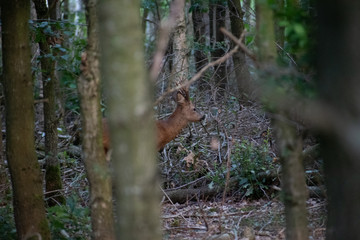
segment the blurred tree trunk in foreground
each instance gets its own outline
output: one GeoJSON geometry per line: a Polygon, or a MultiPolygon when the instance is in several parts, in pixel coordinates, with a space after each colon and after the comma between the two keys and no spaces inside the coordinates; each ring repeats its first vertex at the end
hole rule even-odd
{"type": "Polygon", "coordinates": [[[357,25],[360,21],[360,2],[335,0],[327,1],[321,0],[319,4],[319,17],[320,21],[318,45],[319,85],[319,90],[324,103],[329,105],[327,109],[330,117],[324,118],[324,125],[330,125],[322,135],[322,144],[324,160],[324,167],[328,198],[328,218],[326,239],[359,239],[360,193],[360,114],[360,51],[359,47],[360,37],[360,29],[357,25]]]}
{"type": "Polygon", "coordinates": [[[80,99],[80,103],[82,119],[83,139],[82,143],[83,153],[87,176],[90,184],[90,200],[92,231],[92,239],[106,240],[115,239],[113,217],[112,189],[111,180],[111,176],[109,168],[109,164],[106,160],[102,142],[102,120],[100,108],[101,92],[99,61],[98,21],[96,10],[97,0],[88,0],[85,2],[86,8],[86,13],[88,29],[88,44],[86,50],[86,54],[83,54],[81,68],[82,74],[78,80],[78,88],[80,99]]]}
{"type": "MultiPolygon", "coordinates": [[[[302,138],[297,134],[295,126],[289,123],[289,114],[278,110],[277,111],[275,106],[275,112],[276,118],[271,120],[276,132],[282,167],[282,187],[283,199],[285,206],[286,228],[286,239],[297,240],[303,240],[308,239],[307,216],[306,202],[307,198],[307,191],[305,179],[305,174],[302,159],[302,138]]],[[[275,33],[273,12],[267,0],[258,0],[256,3],[257,44],[259,53],[260,77],[265,79],[261,81],[273,81],[271,78],[277,77],[276,72],[277,71],[276,60],[275,33]]],[[[265,99],[267,93],[274,91],[272,84],[267,85],[263,82],[264,86],[270,89],[264,89],[265,99]]]]}
{"type": "Polygon", "coordinates": [[[113,151],[112,160],[115,182],[117,224],[115,228],[118,238],[129,240],[135,239],[150,240],[160,239],[159,200],[156,172],[155,143],[155,127],[153,117],[150,82],[145,75],[143,41],[139,8],[140,0],[134,1],[104,0],[99,3],[100,36],[101,56],[101,70],[105,85],[105,91],[108,102],[108,117],[111,135],[111,140],[113,151]]]}
{"type": "Polygon", "coordinates": [[[1,1],[2,39],[3,69],[3,74],[5,90],[6,124],[6,150],[12,184],[14,213],[18,239],[50,239],[50,231],[46,217],[42,184],[42,176],[35,151],[34,136],[34,109],[33,82],[31,74],[29,32],[30,1],[26,0],[17,0],[13,1],[1,1]]]}

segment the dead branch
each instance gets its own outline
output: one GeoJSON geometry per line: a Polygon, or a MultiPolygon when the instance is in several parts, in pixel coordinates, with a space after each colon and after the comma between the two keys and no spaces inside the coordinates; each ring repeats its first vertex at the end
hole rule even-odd
{"type": "Polygon", "coordinates": [[[205,66],[188,81],[187,81],[180,85],[168,90],[168,91],[163,94],[155,101],[154,105],[156,105],[160,103],[165,97],[174,92],[182,88],[190,86],[191,84],[199,79],[205,71],[211,67],[215,66],[224,62],[229,58],[236,52],[237,52],[239,47],[237,46],[223,56],[215,61],[211,62],[205,66]]]}
{"type": "Polygon", "coordinates": [[[244,43],[242,43],[242,38],[238,39],[231,33],[224,28],[220,28],[220,31],[225,35],[230,38],[233,42],[237,44],[241,49],[247,55],[255,62],[257,61],[256,56],[246,47],[244,43]]]}

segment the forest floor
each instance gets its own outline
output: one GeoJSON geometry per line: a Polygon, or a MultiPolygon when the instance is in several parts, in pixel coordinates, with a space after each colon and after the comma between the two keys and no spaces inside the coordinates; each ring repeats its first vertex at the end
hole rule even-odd
{"type": "MultiPolygon", "coordinates": [[[[179,137],[167,145],[164,151],[158,155],[163,191],[178,189],[181,196],[185,190],[197,190],[212,186],[220,189],[213,194],[196,199],[177,201],[182,203],[173,203],[164,197],[161,207],[161,218],[163,239],[208,239],[213,240],[258,239],[285,239],[285,222],[284,207],[280,199],[280,189],[281,169],[278,159],[276,145],[269,119],[259,105],[240,106],[238,102],[231,98],[224,104],[208,104],[204,96],[195,96],[194,102],[198,102],[197,107],[207,116],[205,122],[191,124],[191,128],[186,128],[179,137]],[[229,190],[225,198],[222,197],[223,191],[221,187],[229,183],[229,190]],[[225,175],[230,172],[230,181],[225,175]]],[[[89,197],[88,184],[79,146],[74,146],[78,130],[69,137],[60,138],[59,158],[61,163],[64,193],[67,198],[67,207],[52,209],[50,222],[60,225],[53,232],[66,229],[72,238],[57,238],[61,239],[87,239],[90,234],[90,223],[88,203],[89,197]]],[[[326,200],[322,197],[308,199],[307,203],[310,239],[325,239],[326,211],[326,200]]],[[[14,231],[11,197],[0,204],[0,235],[14,231]]],[[[308,185],[317,186],[322,184],[321,161],[316,160],[305,166],[305,170],[318,175],[307,176],[308,185]]],[[[41,114],[38,114],[36,126],[39,161],[43,164],[44,151],[40,147],[43,140],[41,114]]],[[[75,129],[74,124],[80,118],[76,115],[69,123],[68,129],[75,129]]],[[[1,196],[10,189],[10,182],[0,188],[1,196]]],[[[314,141],[307,139],[304,144],[304,149],[314,145],[314,141]]],[[[159,111],[170,113],[174,108],[169,105],[167,109],[159,111]]]]}
{"type": "MultiPolygon", "coordinates": [[[[170,189],[179,186],[198,189],[210,184],[219,185],[226,183],[225,171],[230,171],[230,179],[236,179],[237,184],[232,187],[226,198],[222,198],[222,191],[218,191],[214,196],[208,196],[181,204],[165,202],[162,206],[162,221],[163,239],[208,239],[212,240],[255,239],[260,240],[285,239],[285,221],[284,206],[281,200],[280,188],[281,168],[276,147],[276,140],[273,133],[270,119],[266,115],[261,106],[255,104],[241,106],[230,98],[226,103],[204,105],[200,107],[207,117],[204,125],[194,124],[192,132],[196,132],[187,145],[188,131],[167,146],[167,152],[160,157],[160,167],[162,174],[170,183],[166,187],[170,189]],[[195,161],[190,157],[192,152],[197,156],[195,161]],[[212,146],[214,139],[217,140],[214,149],[212,146]],[[272,177],[260,177],[268,174],[272,177]],[[188,149],[183,153],[182,148],[188,149]],[[189,185],[190,181],[197,182],[189,185]],[[275,172],[275,176],[268,173],[275,172]],[[227,162],[230,167],[226,168],[227,162]]],[[[309,239],[325,239],[326,213],[326,199],[322,196],[307,199],[309,239]]],[[[321,160],[314,159],[305,163],[305,170],[312,173],[317,172],[320,180],[313,176],[307,174],[307,182],[309,186],[318,186],[322,184],[321,160]]],[[[309,137],[304,140],[304,150],[316,144],[316,139],[309,137]]]]}
{"type": "MultiPolygon", "coordinates": [[[[162,206],[162,221],[163,239],[171,239],[175,240],[186,239],[217,239],[222,240],[245,239],[267,240],[276,239],[285,239],[285,228],[284,205],[277,199],[267,200],[263,199],[254,201],[249,201],[245,200],[238,202],[227,199],[224,203],[220,202],[209,202],[203,201],[186,204],[173,204],[167,203],[162,206]]],[[[325,239],[326,208],[326,204],[324,200],[314,199],[309,199],[307,203],[309,226],[309,239],[325,239]]]]}

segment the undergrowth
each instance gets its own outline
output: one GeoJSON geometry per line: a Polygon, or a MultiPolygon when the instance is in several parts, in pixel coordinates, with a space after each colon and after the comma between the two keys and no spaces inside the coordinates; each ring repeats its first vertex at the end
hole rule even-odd
{"type": "MultiPolygon", "coordinates": [[[[263,144],[259,145],[250,142],[246,140],[238,142],[233,146],[230,161],[231,159],[230,170],[230,177],[231,181],[236,181],[236,188],[240,191],[242,195],[248,198],[258,199],[264,196],[268,196],[269,185],[267,177],[276,166],[269,152],[268,142],[265,140],[263,144]]],[[[219,186],[225,186],[227,169],[226,163],[219,165],[215,164],[215,171],[209,173],[209,176],[212,181],[211,185],[215,184],[219,186]]]]}

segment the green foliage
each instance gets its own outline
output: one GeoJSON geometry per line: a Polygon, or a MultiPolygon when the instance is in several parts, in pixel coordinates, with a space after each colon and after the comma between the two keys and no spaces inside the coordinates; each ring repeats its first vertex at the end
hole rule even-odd
{"type": "Polygon", "coordinates": [[[299,6],[289,1],[286,6],[282,8],[275,4],[273,5],[275,13],[279,27],[284,27],[285,40],[284,51],[282,56],[284,61],[289,58],[284,53],[288,53],[294,58],[298,65],[301,69],[310,67],[314,64],[313,59],[314,58],[312,49],[314,48],[316,37],[314,39],[315,25],[310,14],[310,6],[299,6]]]}
{"type": "Polygon", "coordinates": [[[149,9],[151,10],[156,9],[156,2],[152,0],[142,0],[141,3],[141,8],[144,9],[149,9]]]}
{"type": "Polygon", "coordinates": [[[265,178],[260,177],[259,173],[264,173],[268,171],[273,168],[272,162],[272,158],[269,156],[267,144],[265,143],[259,146],[255,146],[247,141],[243,141],[236,145],[233,152],[232,157],[232,164],[231,169],[232,175],[239,179],[239,186],[246,191],[245,194],[246,197],[253,197],[258,198],[263,196],[264,192],[268,187],[265,183],[265,178]]]}
{"type": "Polygon", "coordinates": [[[192,2],[191,0],[191,5],[189,9],[189,12],[198,11],[205,13],[209,11],[209,9],[208,0],[193,0],[192,2]]]}
{"type": "Polygon", "coordinates": [[[14,218],[13,213],[13,209],[12,204],[7,204],[1,207],[0,208],[0,236],[4,236],[8,237],[5,239],[16,239],[16,231],[14,218]]]}
{"type": "MultiPolygon", "coordinates": [[[[43,43],[48,42],[50,46],[50,53],[43,56],[39,56],[35,57],[38,64],[42,57],[47,58],[57,62],[56,69],[60,73],[60,85],[63,95],[65,98],[65,108],[68,110],[78,112],[79,110],[79,104],[77,96],[76,81],[80,74],[81,53],[84,51],[87,43],[86,36],[85,13],[78,15],[79,19],[79,23],[75,24],[69,21],[30,21],[30,26],[35,43],[43,43]]],[[[34,73],[42,71],[38,66],[33,69],[34,73]]],[[[70,16],[70,18],[74,18],[74,16],[70,16]]]]}
{"type": "MultiPolygon", "coordinates": [[[[266,139],[262,145],[257,146],[245,140],[242,141],[234,146],[231,157],[231,162],[230,175],[232,179],[237,179],[240,189],[244,190],[244,196],[252,198],[259,198],[263,196],[268,188],[265,178],[260,175],[266,173],[275,168],[272,157],[269,154],[268,140],[266,139]]],[[[220,166],[216,164],[214,173],[211,173],[211,178],[212,182],[210,186],[214,185],[223,186],[225,185],[226,168],[225,164],[220,166]]]]}
{"type": "Polygon", "coordinates": [[[205,44],[197,41],[194,41],[192,45],[193,45],[193,49],[196,51],[200,51],[202,54],[206,55],[213,50],[211,47],[211,46],[205,44]]]}
{"type": "Polygon", "coordinates": [[[157,1],[149,0],[142,0],[141,3],[141,7],[140,11],[143,12],[145,8],[157,14],[160,13],[161,16],[159,17],[166,17],[168,14],[170,5],[170,1],[168,0],[157,1]]]}
{"type": "MultiPolygon", "coordinates": [[[[89,239],[91,234],[90,217],[90,213],[89,208],[80,206],[78,199],[75,195],[68,198],[65,205],[57,205],[53,207],[47,209],[48,213],[48,221],[49,219],[52,234],[52,238],[60,240],[64,239],[72,239],[76,240],[85,239],[89,239]]],[[[14,218],[13,213],[13,209],[12,205],[9,199],[9,203],[4,205],[5,206],[0,207],[0,236],[6,236],[6,239],[16,239],[16,230],[14,218]]]]}
{"type": "Polygon", "coordinates": [[[48,218],[50,223],[53,239],[75,239],[88,239],[90,235],[91,231],[90,220],[90,209],[80,206],[77,197],[74,195],[67,199],[66,205],[59,205],[49,208],[48,209],[48,218]]]}

